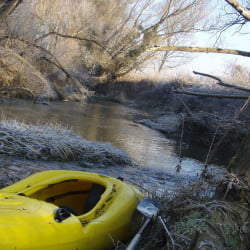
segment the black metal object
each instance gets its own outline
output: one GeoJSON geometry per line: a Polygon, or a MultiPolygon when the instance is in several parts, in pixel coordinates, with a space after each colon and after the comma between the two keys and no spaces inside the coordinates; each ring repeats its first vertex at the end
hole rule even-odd
{"type": "Polygon", "coordinates": [[[71,216],[71,212],[66,208],[65,207],[61,207],[57,209],[55,213],[55,218],[54,216],[55,221],[60,223],[71,216]]]}

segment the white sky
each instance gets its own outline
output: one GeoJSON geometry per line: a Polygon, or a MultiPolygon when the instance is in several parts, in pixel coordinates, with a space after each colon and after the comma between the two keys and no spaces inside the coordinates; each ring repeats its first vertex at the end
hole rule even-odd
{"type": "MultiPolygon", "coordinates": [[[[226,72],[231,62],[232,63],[239,64],[249,68],[250,70],[250,58],[234,55],[221,54],[209,53],[200,53],[191,56],[195,58],[184,66],[180,68],[186,67],[192,71],[193,70],[209,73],[216,72],[220,74],[226,72]]],[[[242,36],[238,34],[233,35],[229,33],[225,37],[224,43],[218,47],[222,47],[220,48],[236,49],[250,52],[250,34],[242,36]]],[[[211,43],[208,41],[215,40],[210,38],[210,35],[206,34],[202,34],[197,37],[198,41],[196,46],[211,46],[211,43]]]]}

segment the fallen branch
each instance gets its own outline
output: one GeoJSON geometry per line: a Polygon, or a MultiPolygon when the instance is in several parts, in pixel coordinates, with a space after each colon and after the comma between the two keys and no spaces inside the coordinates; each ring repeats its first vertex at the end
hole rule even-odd
{"type": "Polygon", "coordinates": [[[244,91],[250,92],[250,89],[245,87],[239,86],[236,85],[223,82],[221,79],[215,76],[208,74],[195,71],[192,72],[195,74],[196,74],[204,76],[209,77],[218,81],[217,84],[221,85],[222,86],[233,88],[244,91]]]}
{"type": "Polygon", "coordinates": [[[210,94],[198,93],[196,92],[176,90],[172,89],[173,92],[178,94],[182,94],[198,96],[204,97],[219,98],[237,99],[247,99],[250,97],[248,96],[240,96],[230,95],[226,95],[210,94]]]}

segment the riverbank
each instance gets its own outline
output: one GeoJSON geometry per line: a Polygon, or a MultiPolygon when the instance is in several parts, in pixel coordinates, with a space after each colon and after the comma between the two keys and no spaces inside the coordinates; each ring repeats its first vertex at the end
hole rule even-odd
{"type": "Polygon", "coordinates": [[[203,155],[200,155],[197,159],[204,162],[215,162],[224,165],[228,165],[231,159],[235,154],[240,146],[242,141],[250,131],[249,118],[250,112],[250,108],[247,101],[248,94],[236,89],[223,87],[216,84],[201,84],[197,82],[191,83],[176,80],[174,81],[158,83],[148,81],[132,82],[127,82],[123,81],[111,84],[104,89],[103,86],[97,87],[97,94],[111,100],[129,105],[133,102],[136,107],[145,110],[151,114],[151,119],[138,120],[139,123],[161,132],[169,138],[173,138],[181,143],[183,148],[183,154],[186,150],[186,148],[193,144],[204,149],[203,155]],[[202,93],[210,96],[198,96],[176,93],[180,88],[183,92],[202,93]],[[233,96],[236,98],[220,98],[223,96],[233,96]],[[246,96],[246,99],[237,99],[238,96],[246,96]],[[213,95],[219,96],[218,98],[210,97],[213,95]]]}

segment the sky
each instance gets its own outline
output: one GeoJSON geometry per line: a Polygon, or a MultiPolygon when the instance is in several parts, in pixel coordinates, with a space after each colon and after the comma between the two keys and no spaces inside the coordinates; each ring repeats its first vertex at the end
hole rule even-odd
{"type": "MultiPolygon", "coordinates": [[[[190,70],[194,70],[209,73],[215,72],[222,73],[226,72],[230,64],[233,63],[241,65],[250,69],[250,58],[234,55],[221,54],[209,53],[198,53],[192,57],[194,58],[185,66],[190,70]]],[[[234,32],[229,32],[225,35],[225,39],[223,43],[217,47],[231,49],[236,49],[250,52],[250,32],[248,36],[246,35],[232,34],[234,32]]],[[[205,47],[209,47],[212,45],[211,40],[216,40],[209,34],[200,34],[197,38],[197,46],[205,47]]]]}
{"type": "MultiPolygon", "coordinates": [[[[218,76],[227,74],[230,69],[230,64],[238,64],[250,69],[250,58],[234,55],[221,54],[209,53],[191,53],[193,54],[187,53],[190,57],[187,63],[173,70],[173,74],[179,74],[179,72],[192,73],[193,70],[205,73],[210,73],[218,76]]],[[[220,48],[235,49],[246,51],[250,51],[250,23],[247,23],[242,31],[249,34],[240,34],[232,28],[228,30],[222,34],[223,38],[223,42],[215,46],[220,48]]],[[[196,41],[191,45],[195,46],[206,47],[213,47],[215,43],[216,39],[216,35],[209,33],[197,33],[192,41],[196,41]]],[[[214,4],[223,3],[223,0],[212,0],[214,4]]],[[[218,6],[216,10],[220,11],[222,6],[218,6]]]]}

